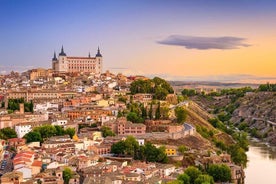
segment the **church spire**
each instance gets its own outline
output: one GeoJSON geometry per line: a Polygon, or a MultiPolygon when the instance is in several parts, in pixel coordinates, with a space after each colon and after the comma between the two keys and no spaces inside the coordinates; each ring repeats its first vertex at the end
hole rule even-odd
{"type": "Polygon", "coordinates": [[[97,52],[96,57],[102,57],[102,55],[101,55],[99,47],[98,48],[97,52]]]}
{"type": "Polygon", "coordinates": [[[64,51],[63,46],[62,44],[61,53],[60,51],[59,56],[66,56],[66,53],[64,51]]]}
{"type": "Polygon", "coordinates": [[[56,52],[54,50],[54,58],[53,56],[52,61],[57,61],[56,52]]]}
{"type": "Polygon", "coordinates": [[[90,58],[91,56],[89,51],[88,57],[90,58]]]}

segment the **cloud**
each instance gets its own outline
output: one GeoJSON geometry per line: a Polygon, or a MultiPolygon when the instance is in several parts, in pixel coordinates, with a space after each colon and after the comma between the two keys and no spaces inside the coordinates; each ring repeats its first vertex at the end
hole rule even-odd
{"type": "Polygon", "coordinates": [[[247,40],[245,38],[235,37],[226,36],[222,37],[208,37],[190,36],[172,35],[163,40],[158,41],[156,42],[160,44],[169,45],[182,46],[188,49],[197,49],[201,50],[216,49],[224,50],[229,49],[238,49],[241,47],[247,47],[251,46],[243,41],[247,40]]]}

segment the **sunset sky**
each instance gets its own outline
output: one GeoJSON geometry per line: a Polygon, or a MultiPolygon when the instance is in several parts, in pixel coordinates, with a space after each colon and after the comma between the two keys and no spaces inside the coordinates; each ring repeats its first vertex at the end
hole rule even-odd
{"type": "Polygon", "coordinates": [[[246,80],[276,80],[276,1],[270,0],[182,0],[87,0],[0,0],[0,72],[4,73],[11,70],[22,71],[32,68],[42,67],[50,68],[54,50],[59,54],[62,44],[68,56],[87,56],[89,51],[94,56],[99,45],[104,59],[104,70],[109,70],[116,73],[121,72],[128,75],[135,74],[150,76],[159,76],[167,79],[182,80],[225,80],[229,81],[246,80]]]}

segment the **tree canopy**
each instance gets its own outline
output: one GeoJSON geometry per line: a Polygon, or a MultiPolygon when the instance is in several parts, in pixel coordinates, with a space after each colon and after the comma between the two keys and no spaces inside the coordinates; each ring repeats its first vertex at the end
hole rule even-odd
{"type": "Polygon", "coordinates": [[[72,138],[75,133],[75,129],[73,128],[68,128],[64,130],[61,126],[45,125],[37,127],[36,127],[30,132],[26,134],[25,134],[24,138],[28,139],[27,140],[27,142],[34,142],[38,141],[43,142],[43,140],[50,137],[55,136],[69,135],[72,138]]]}
{"type": "Polygon", "coordinates": [[[181,124],[184,123],[187,117],[187,111],[182,107],[179,106],[175,108],[175,114],[177,123],[181,124]]]}
{"type": "Polygon", "coordinates": [[[33,112],[33,108],[34,108],[32,100],[31,102],[27,102],[22,98],[18,98],[20,99],[9,99],[8,102],[8,108],[6,109],[13,111],[18,110],[20,109],[20,105],[18,104],[23,103],[24,105],[24,111],[27,112],[33,112]]]}
{"type": "Polygon", "coordinates": [[[135,123],[140,123],[144,122],[144,119],[136,113],[134,112],[129,112],[127,115],[127,120],[132,122],[135,123]]]}
{"type": "Polygon", "coordinates": [[[6,140],[12,138],[16,138],[17,136],[17,135],[14,129],[10,128],[11,127],[7,127],[0,130],[0,139],[2,139],[6,140]]]}
{"type": "Polygon", "coordinates": [[[30,132],[26,134],[25,134],[23,138],[25,138],[27,142],[27,143],[32,142],[42,142],[42,138],[40,133],[35,131],[32,131],[30,132]]]}
{"type": "Polygon", "coordinates": [[[180,183],[186,184],[190,184],[190,176],[189,176],[185,173],[178,175],[177,180],[180,181],[182,182],[180,183]]]}
{"type": "Polygon", "coordinates": [[[215,182],[227,182],[231,181],[231,170],[227,165],[223,164],[211,164],[213,165],[209,165],[209,167],[207,169],[207,173],[211,176],[212,176],[215,182]]]}
{"type": "Polygon", "coordinates": [[[194,184],[195,181],[199,176],[200,175],[202,174],[200,170],[197,168],[193,166],[190,166],[183,172],[188,175],[190,179],[190,183],[193,184],[194,184]]]}
{"type": "Polygon", "coordinates": [[[63,179],[65,184],[68,184],[70,179],[71,179],[73,175],[73,171],[69,168],[65,168],[63,171],[63,179]]]}
{"type": "Polygon", "coordinates": [[[103,137],[111,136],[115,136],[115,134],[109,127],[103,126],[100,128],[100,130],[102,133],[103,137]]]}
{"type": "Polygon", "coordinates": [[[159,78],[160,77],[155,77],[155,78],[147,80],[137,80],[131,83],[130,90],[132,94],[141,93],[149,93],[154,94],[154,99],[163,100],[165,100],[167,95],[173,93],[174,91],[173,89],[168,82],[163,79],[159,78]]]}
{"type": "Polygon", "coordinates": [[[272,84],[268,83],[266,84],[261,84],[258,88],[259,91],[271,91],[275,92],[276,90],[276,84],[272,84]]]}
{"type": "Polygon", "coordinates": [[[197,184],[214,184],[214,180],[212,176],[205,174],[201,174],[203,175],[200,175],[196,178],[194,183],[197,184]]]}
{"type": "Polygon", "coordinates": [[[193,96],[197,94],[197,93],[195,89],[183,89],[181,93],[182,93],[183,96],[189,96],[187,97],[192,96],[193,96]]]}
{"type": "Polygon", "coordinates": [[[111,150],[112,153],[120,155],[128,155],[134,157],[134,159],[138,160],[142,160],[151,162],[155,162],[166,163],[168,160],[167,156],[165,153],[165,147],[162,147],[162,146],[158,148],[154,146],[154,145],[150,143],[146,143],[145,145],[139,146],[138,142],[136,140],[133,136],[128,136],[123,142],[123,140],[116,143],[112,145],[111,150]]]}

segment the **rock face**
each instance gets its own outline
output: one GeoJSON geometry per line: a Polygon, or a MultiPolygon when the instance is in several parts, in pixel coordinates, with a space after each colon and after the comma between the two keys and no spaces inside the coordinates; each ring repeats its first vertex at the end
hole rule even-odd
{"type": "Polygon", "coordinates": [[[239,107],[233,112],[231,120],[233,123],[238,124],[242,122],[246,122],[251,130],[255,129],[258,137],[262,138],[266,141],[273,145],[276,145],[276,125],[273,129],[273,125],[270,122],[276,123],[276,92],[258,92],[254,93],[248,93],[243,97],[238,100],[239,107]]]}
{"type": "MultiPolygon", "coordinates": [[[[274,127],[267,122],[272,122],[276,123],[276,92],[248,92],[244,96],[237,99],[232,106],[235,107],[231,117],[230,121],[234,123],[237,127],[243,122],[247,123],[249,129],[248,130],[251,134],[257,137],[261,138],[265,141],[268,141],[271,145],[276,145],[276,126],[274,127]]],[[[225,95],[225,96],[206,98],[200,96],[196,96],[191,99],[194,101],[207,111],[216,113],[216,109],[219,111],[224,109],[232,103],[229,96],[225,95]]]]}
{"type": "Polygon", "coordinates": [[[248,118],[254,120],[262,119],[269,120],[273,122],[276,122],[276,93],[274,92],[258,92],[256,93],[249,93],[244,96],[244,97],[239,99],[237,103],[239,103],[239,107],[234,111],[233,116],[234,117],[248,118]]]}

